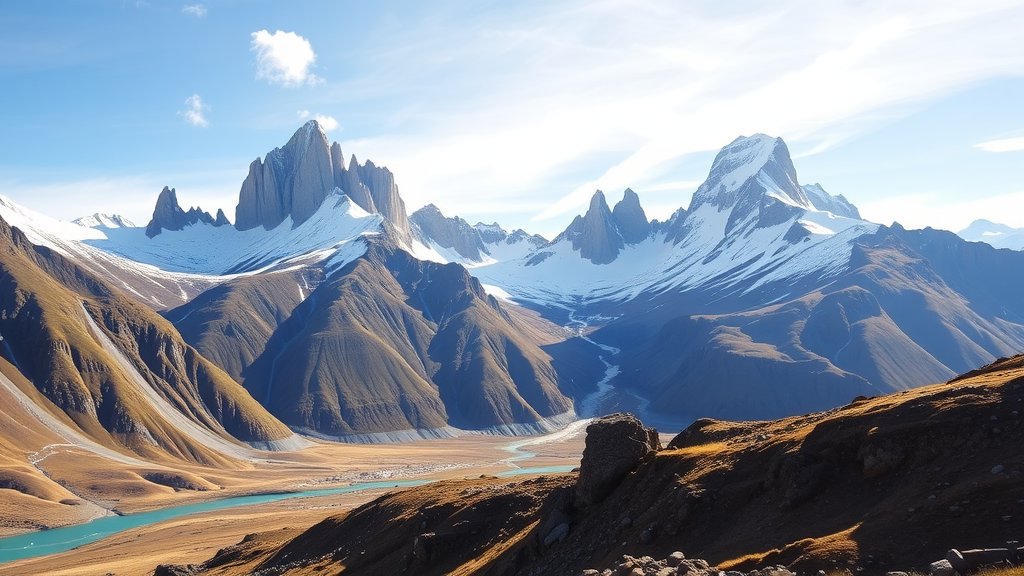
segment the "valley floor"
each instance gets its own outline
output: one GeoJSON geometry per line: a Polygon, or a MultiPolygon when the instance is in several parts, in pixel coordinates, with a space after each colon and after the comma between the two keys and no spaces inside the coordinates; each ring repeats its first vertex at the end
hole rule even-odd
{"type": "MultiPolygon", "coordinates": [[[[463,478],[491,474],[514,473],[519,469],[578,466],[582,453],[586,421],[580,421],[554,434],[514,439],[497,436],[473,436],[382,445],[319,444],[297,452],[265,453],[266,460],[253,463],[250,469],[234,470],[195,469],[188,472],[223,486],[223,490],[202,491],[159,489],[140,494],[134,485],[113,482],[106,499],[125,514],[258,492],[299,491],[327,489],[358,483],[387,480],[463,478]]],[[[248,534],[260,532],[262,537],[287,539],[315,524],[325,516],[361,505],[381,495],[385,488],[325,496],[297,497],[270,503],[217,510],[163,521],[152,525],[130,529],[66,552],[2,564],[2,573],[14,575],[45,574],[86,574],[149,575],[161,563],[203,562],[224,547],[238,542],[248,534]]],[[[0,518],[12,518],[12,502],[7,499],[0,501],[0,518]]],[[[54,464],[71,466],[74,454],[67,453],[54,464]]],[[[98,472],[82,468],[78,474],[95,476],[98,472]]],[[[8,528],[5,535],[16,533],[8,528]]]]}

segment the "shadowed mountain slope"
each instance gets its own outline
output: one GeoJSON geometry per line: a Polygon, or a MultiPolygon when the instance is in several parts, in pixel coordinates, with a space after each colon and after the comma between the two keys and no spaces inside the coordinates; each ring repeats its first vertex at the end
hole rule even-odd
{"type": "Polygon", "coordinates": [[[374,245],[367,253],[319,285],[276,330],[261,355],[242,374],[246,388],[289,425],[331,436],[435,430],[434,435],[447,425],[468,428],[530,429],[543,419],[571,411],[571,402],[558,391],[557,378],[549,356],[520,334],[514,322],[461,266],[418,261],[405,253],[374,245]]]}

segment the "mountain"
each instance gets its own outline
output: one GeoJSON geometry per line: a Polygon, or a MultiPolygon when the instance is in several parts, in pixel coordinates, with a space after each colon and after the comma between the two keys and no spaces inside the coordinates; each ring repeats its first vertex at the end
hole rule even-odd
{"type": "Polygon", "coordinates": [[[186,227],[200,223],[208,224],[214,226],[221,226],[229,224],[223,212],[219,209],[216,218],[197,207],[190,208],[187,212],[182,209],[178,203],[175,190],[165,186],[159,194],[153,216],[146,228],[146,235],[151,238],[159,234],[164,230],[179,231],[186,227]]]}
{"type": "Polygon", "coordinates": [[[974,242],[984,242],[996,248],[1005,248],[1013,250],[1024,250],[1024,228],[1014,228],[1001,224],[991,222],[987,220],[980,219],[973,222],[966,228],[956,234],[963,239],[974,242]]]}
{"type": "Polygon", "coordinates": [[[242,185],[236,210],[235,226],[240,232],[261,226],[268,231],[275,228],[287,218],[291,218],[292,228],[301,225],[313,215],[336,187],[368,213],[382,215],[394,225],[408,242],[411,232],[404,205],[391,172],[370,162],[360,165],[353,155],[346,169],[339,143],[330,144],[323,129],[316,120],[311,120],[296,132],[285,146],[270,151],[263,160],[256,158],[249,167],[249,173],[242,185]]]}
{"type": "Polygon", "coordinates": [[[52,416],[69,419],[80,433],[103,447],[152,459],[170,458],[213,465],[252,453],[245,443],[262,448],[298,446],[292,433],[247,394],[237,383],[187,345],[166,320],[52,249],[32,245],[21,231],[0,220],[0,332],[3,336],[3,356],[47,401],[43,406],[52,416]]]}
{"type": "Polygon", "coordinates": [[[882,227],[859,219],[857,207],[817,186],[801,186],[784,141],[759,134],[732,142],[717,155],[706,180],[696,191],[688,208],[653,226],[646,240],[631,246],[624,241],[602,195],[596,194],[586,215],[577,217],[566,233],[528,257],[472,267],[473,275],[568,326],[598,326],[588,339],[615,371],[603,390],[576,401],[594,414],[625,407],[660,421],[680,423],[704,416],[753,420],[826,409],[850,398],[927,384],[1024,348],[1024,314],[1011,290],[1024,270],[1024,258],[969,244],[948,233],[882,227]]]}
{"type": "Polygon", "coordinates": [[[548,355],[524,335],[530,331],[503,310],[461,266],[419,261],[402,251],[377,245],[336,273],[315,279],[305,297],[297,300],[294,273],[284,272],[229,282],[166,314],[205,355],[217,359],[278,417],[295,428],[317,436],[368,441],[424,435],[449,435],[458,432],[452,428],[521,431],[550,429],[546,421],[571,418],[572,402],[558,391],[558,376],[548,355]]]}
{"type": "Polygon", "coordinates": [[[468,261],[483,261],[488,252],[477,229],[460,217],[446,218],[436,206],[431,203],[416,211],[410,216],[410,220],[424,236],[427,242],[434,242],[439,247],[453,250],[460,256],[468,261]]]}
{"type": "Polygon", "coordinates": [[[435,205],[429,204],[413,213],[410,218],[419,239],[439,253],[455,252],[450,255],[452,259],[472,266],[486,261],[515,259],[525,256],[548,243],[542,236],[529,234],[520,228],[509,233],[496,223],[470,225],[460,217],[445,217],[435,205]]]}
{"type": "Polygon", "coordinates": [[[122,216],[114,214],[114,215],[103,214],[98,212],[91,215],[82,217],[72,220],[72,223],[89,228],[134,228],[135,224],[122,216]]]}
{"type": "Polygon", "coordinates": [[[460,245],[466,254],[480,258],[492,247],[497,250],[519,244],[534,246],[536,241],[525,234],[491,230],[486,243],[478,229],[460,220],[447,220],[433,206],[419,211],[410,224],[390,172],[353,159],[346,171],[336,144],[330,147],[316,123],[303,126],[284,147],[272,151],[259,166],[274,178],[256,179],[252,169],[241,189],[236,229],[199,226],[149,239],[113,242],[110,249],[161,268],[221,275],[219,285],[164,313],[202,355],[215,361],[278,417],[295,429],[320,437],[365,441],[456,434],[461,429],[514,433],[546,429],[573,418],[572,401],[559,391],[560,374],[518,315],[507,313],[462,266],[430,263],[433,251],[416,240],[427,227],[450,248],[465,239],[475,243],[460,245]],[[252,206],[291,206],[273,228],[248,227],[248,215],[268,213],[252,206]],[[326,192],[310,174],[329,164],[340,185],[326,192]],[[309,215],[304,204],[320,202],[309,215]],[[262,203],[250,203],[254,189],[262,203]]]}
{"type": "Polygon", "coordinates": [[[15,219],[30,241],[57,251],[86,270],[109,277],[171,321],[189,345],[217,365],[287,425],[313,435],[364,441],[453,434],[462,429],[511,432],[545,429],[577,412],[589,416],[627,408],[655,421],[677,427],[700,417],[763,419],[832,408],[858,395],[870,396],[933,382],[1024,348],[1024,311],[1015,287],[1024,282],[1024,253],[967,242],[948,232],[882,226],[862,220],[855,205],[817,185],[801,185],[785,141],[761,134],[738,138],[720,150],[689,205],[664,222],[649,222],[637,194],[627,188],[613,208],[598,190],[585,211],[551,242],[520,230],[506,232],[498,223],[473,225],[430,204],[407,217],[392,174],[370,162],[345,161],[315,121],[300,128],[286,144],[254,162],[241,187],[235,226],[214,226],[207,216],[186,224],[172,188],[160,193],[154,219],[161,232],[151,237],[138,228],[94,229],[51,221],[0,200],[0,215],[15,219]]]}

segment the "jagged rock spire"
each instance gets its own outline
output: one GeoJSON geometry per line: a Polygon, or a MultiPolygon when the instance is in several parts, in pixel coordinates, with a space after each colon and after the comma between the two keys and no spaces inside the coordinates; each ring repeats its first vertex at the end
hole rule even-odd
{"type": "Polygon", "coordinates": [[[261,226],[269,231],[291,216],[293,226],[299,226],[315,213],[328,195],[337,187],[356,204],[370,213],[379,213],[389,220],[405,239],[411,239],[411,231],[404,205],[391,172],[368,161],[361,166],[354,155],[346,168],[341,147],[337,142],[330,144],[320,124],[315,120],[311,120],[298,130],[285,146],[269,152],[263,160],[257,158],[250,166],[249,173],[242,185],[236,210],[235,227],[241,231],[261,226]]]}

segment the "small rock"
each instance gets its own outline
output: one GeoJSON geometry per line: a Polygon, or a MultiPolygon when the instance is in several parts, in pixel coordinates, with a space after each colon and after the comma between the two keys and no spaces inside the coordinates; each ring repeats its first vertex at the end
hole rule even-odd
{"type": "Polygon", "coordinates": [[[997,475],[1001,473],[1005,470],[1004,465],[1000,464],[995,466],[990,470],[993,475],[997,475]]]}
{"type": "Polygon", "coordinates": [[[581,576],[601,576],[601,572],[597,570],[593,569],[586,569],[582,572],[581,576]]]}
{"type": "Polygon", "coordinates": [[[676,551],[671,554],[666,560],[667,565],[671,567],[675,567],[680,565],[685,558],[684,554],[680,551],[676,551]]]}
{"type": "Polygon", "coordinates": [[[560,542],[564,541],[569,532],[569,526],[565,523],[561,523],[554,528],[544,539],[544,546],[550,546],[556,542],[560,542]]]}
{"type": "Polygon", "coordinates": [[[909,576],[908,573],[900,571],[892,571],[886,573],[886,576],[909,576]]]}
{"type": "Polygon", "coordinates": [[[656,536],[654,530],[650,527],[642,532],[639,539],[641,543],[646,544],[651,542],[655,540],[656,536]]]}
{"type": "Polygon", "coordinates": [[[999,418],[995,415],[991,415],[990,418],[991,421],[997,421],[998,419],[999,418]]]}
{"type": "Polygon", "coordinates": [[[632,525],[632,521],[630,517],[628,516],[624,516],[620,521],[619,525],[623,528],[627,528],[631,526],[632,525]]]}
{"type": "Polygon", "coordinates": [[[955,576],[956,573],[948,560],[944,559],[931,563],[929,566],[929,574],[932,576],[955,576]]]}
{"type": "Polygon", "coordinates": [[[624,477],[630,473],[645,456],[660,449],[656,429],[646,427],[632,414],[612,414],[596,420],[587,427],[587,432],[580,470],[575,490],[575,502],[578,508],[585,508],[602,500],[616,488],[624,477]]]}
{"type": "Polygon", "coordinates": [[[1004,515],[1001,517],[1003,521],[1007,522],[1011,521],[1012,517],[1011,515],[1004,515]]]}
{"type": "Polygon", "coordinates": [[[952,512],[958,512],[962,509],[959,506],[955,505],[949,507],[949,511],[952,512]]]}
{"type": "Polygon", "coordinates": [[[938,497],[934,494],[930,494],[927,499],[930,500],[934,500],[938,497]]]}

